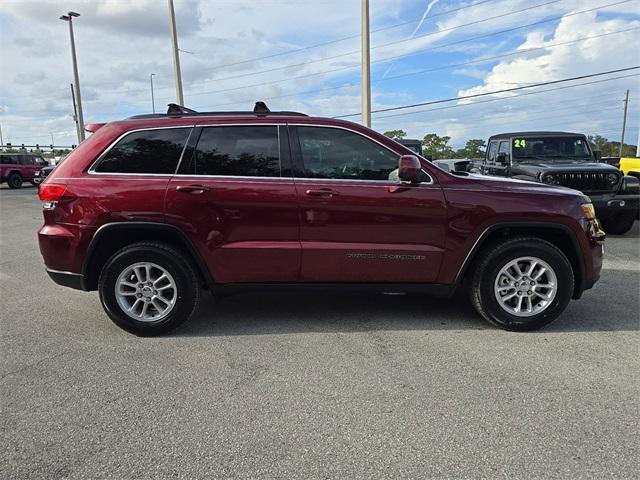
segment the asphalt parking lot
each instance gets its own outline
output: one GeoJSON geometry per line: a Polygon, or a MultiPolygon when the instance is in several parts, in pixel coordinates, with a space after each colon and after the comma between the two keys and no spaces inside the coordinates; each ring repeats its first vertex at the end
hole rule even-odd
{"type": "Polygon", "coordinates": [[[552,478],[639,478],[640,369],[639,350],[640,234],[637,221],[631,234],[607,239],[607,256],[601,281],[552,325],[539,332],[520,334],[504,332],[484,323],[466,304],[417,296],[339,295],[237,295],[214,300],[207,296],[196,319],[168,337],[141,339],[114,326],[103,312],[96,294],[60,288],[46,277],[35,235],[42,217],[35,187],[14,191],[0,187],[1,410],[0,468],[3,478],[193,478],[216,477],[323,478],[413,477],[418,478],[552,478]]]}

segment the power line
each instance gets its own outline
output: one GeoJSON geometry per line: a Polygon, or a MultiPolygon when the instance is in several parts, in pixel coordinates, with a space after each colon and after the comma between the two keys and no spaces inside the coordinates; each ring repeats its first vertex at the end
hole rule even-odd
{"type": "MultiPolygon", "coordinates": [[[[631,28],[589,36],[567,41],[548,44],[542,47],[537,47],[512,51],[507,53],[454,64],[449,64],[437,67],[399,75],[391,76],[377,80],[371,83],[377,83],[436,71],[459,67],[472,64],[483,63],[494,60],[511,56],[540,51],[593,39],[626,32],[640,29],[640,27],[633,27],[631,28]]],[[[345,69],[342,67],[337,69],[291,77],[272,81],[241,86],[190,94],[191,97],[234,91],[281,83],[295,80],[313,77],[323,74],[336,72],[345,69]]],[[[340,87],[329,87],[328,89],[344,88],[344,85],[340,87]]]]}
{"type": "MultiPolygon", "coordinates": [[[[560,19],[590,12],[633,1],[636,0],[624,0],[622,1],[567,14],[503,30],[439,45],[409,53],[377,60],[371,62],[372,64],[383,63],[401,58],[404,58],[439,49],[502,34],[533,26],[551,22],[560,19]]],[[[357,86],[357,83],[324,88],[292,93],[269,97],[265,97],[264,100],[269,100],[294,96],[303,94],[318,93],[333,89],[339,89],[348,86],[357,86]]],[[[212,105],[210,108],[248,103],[256,99],[248,99],[244,100],[212,105]]],[[[339,70],[358,68],[361,64],[355,64],[351,66],[341,67],[340,69],[332,70],[328,73],[332,73],[339,70]]],[[[210,92],[195,92],[194,96],[202,95],[212,93],[210,92]]],[[[226,80],[240,77],[226,77],[216,80],[226,80]]],[[[264,73],[265,71],[250,74],[264,73]]],[[[319,72],[318,75],[322,74],[327,72],[319,72]]],[[[279,69],[288,67],[279,67],[279,69]]],[[[398,78],[396,76],[390,78],[398,78]]]]}
{"type": "Polygon", "coordinates": [[[510,100],[516,98],[544,93],[561,90],[573,88],[616,80],[640,76],[640,74],[634,74],[630,75],[621,76],[588,82],[584,82],[577,84],[531,92],[505,97],[491,98],[491,99],[474,102],[452,105],[424,110],[420,110],[389,115],[378,116],[377,119],[391,118],[421,113],[471,106],[498,101],[510,100]]]}
{"type": "MultiPolygon", "coordinates": [[[[558,80],[543,82],[522,86],[488,92],[442,99],[395,107],[390,107],[382,109],[374,110],[371,113],[377,113],[400,110],[417,107],[467,99],[515,91],[542,86],[578,80],[633,70],[640,69],[640,66],[634,66],[620,69],[573,77],[558,80]]],[[[361,115],[358,113],[357,114],[339,115],[332,118],[344,118],[361,115]]]]}

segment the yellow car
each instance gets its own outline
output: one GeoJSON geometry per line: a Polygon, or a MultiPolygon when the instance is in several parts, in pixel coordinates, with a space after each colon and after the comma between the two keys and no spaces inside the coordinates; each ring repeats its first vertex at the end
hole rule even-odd
{"type": "Polygon", "coordinates": [[[625,175],[629,175],[634,176],[640,178],[640,158],[624,157],[620,159],[619,168],[625,175]]]}

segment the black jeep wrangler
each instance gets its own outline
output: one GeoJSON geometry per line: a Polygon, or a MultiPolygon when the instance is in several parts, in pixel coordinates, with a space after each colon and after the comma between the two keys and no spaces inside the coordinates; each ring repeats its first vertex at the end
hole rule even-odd
{"type": "Polygon", "coordinates": [[[625,175],[615,167],[601,162],[601,152],[592,150],[585,136],[581,134],[561,132],[515,132],[495,135],[490,137],[485,158],[479,162],[474,162],[469,170],[473,172],[558,185],[581,191],[591,197],[598,217],[607,233],[616,234],[623,234],[631,229],[635,220],[638,216],[640,201],[640,183],[637,178],[625,175]]]}

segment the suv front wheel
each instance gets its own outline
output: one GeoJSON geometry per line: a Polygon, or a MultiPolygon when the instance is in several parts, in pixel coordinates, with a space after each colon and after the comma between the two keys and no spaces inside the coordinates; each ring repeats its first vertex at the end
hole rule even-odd
{"type": "Polygon", "coordinates": [[[200,298],[200,284],[196,273],[190,261],[179,251],[167,244],[152,242],[140,242],[126,247],[115,253],[106,263],[101,272],[98,287],[101,302],[108,316],[120,327],[132,333],[142,336],[160,335],[171,331],[190,318],[196,309],[200,298]]]}
{"type": "Polygon", "coordinates": [[[538,329],[556,319],[565,309],[571,299],[574,288],[574,279],[572,267],[564,253],[551,243],[535,237],[520,237],[506,240],[494,245],[485,251],[480,258],[473,273],[471,289],[471,301],[480,315],[490,322],[505,329],[515,331],[528,331],[538,329]]]}

